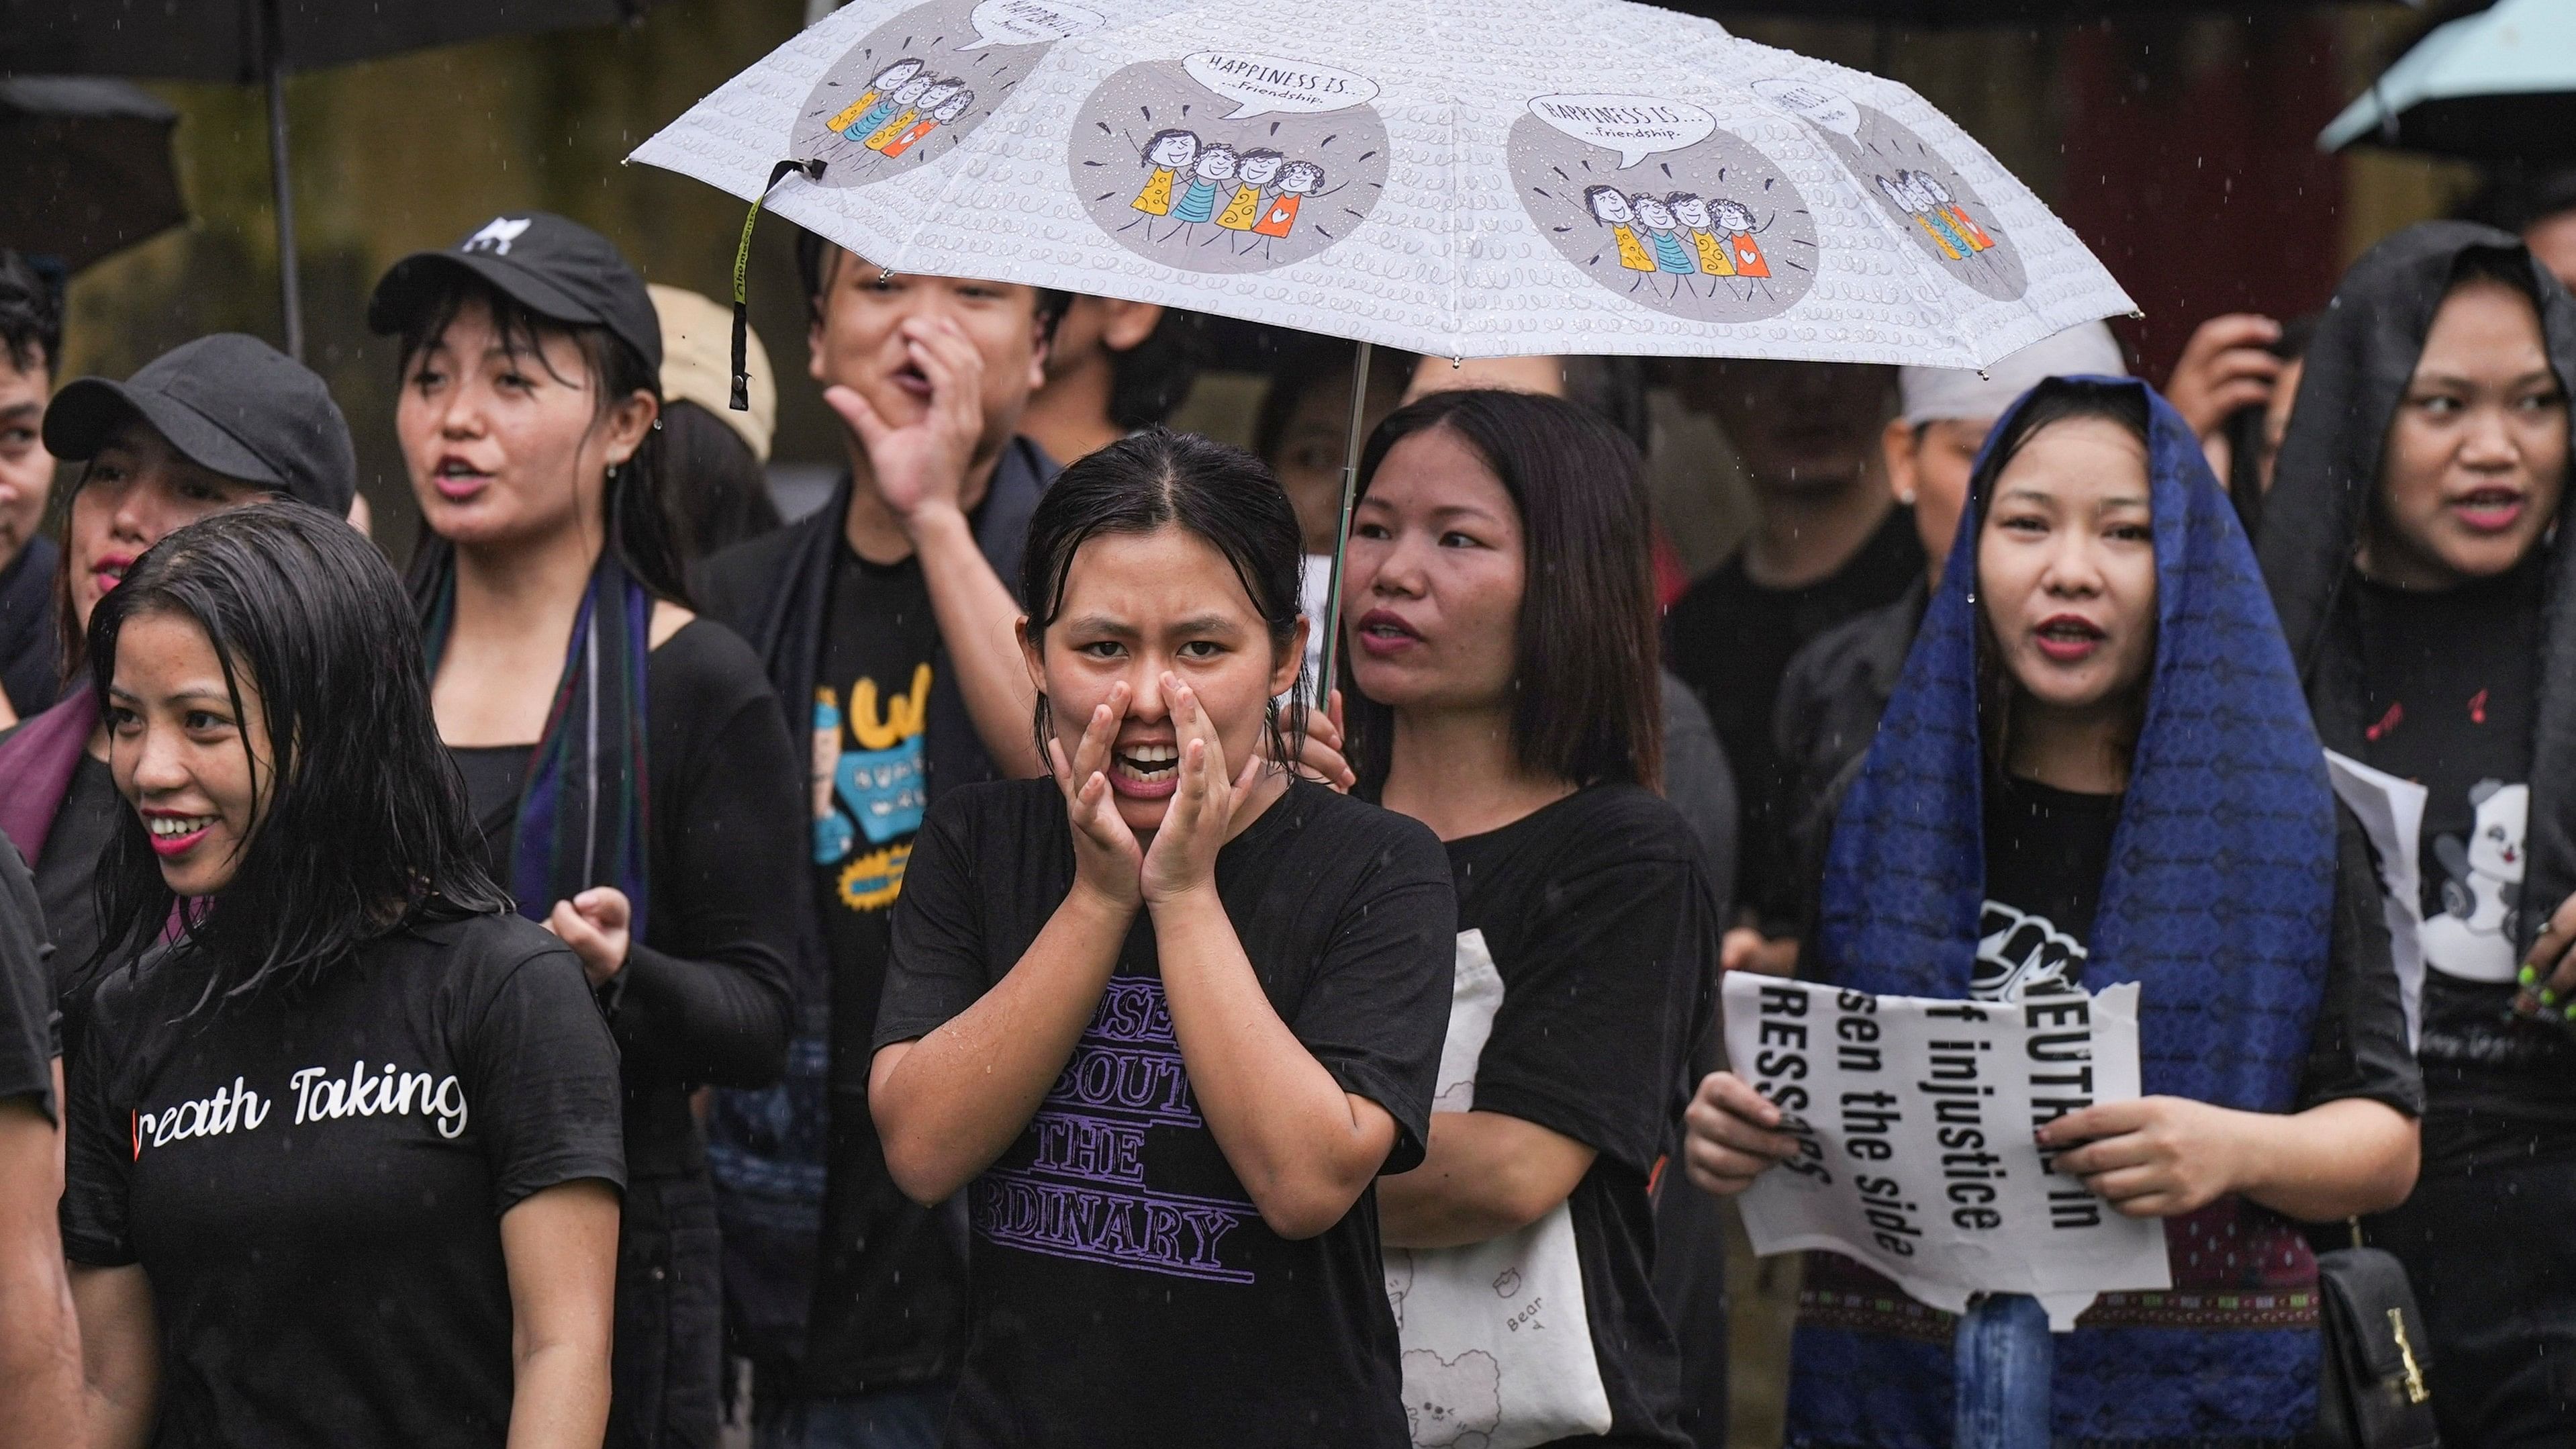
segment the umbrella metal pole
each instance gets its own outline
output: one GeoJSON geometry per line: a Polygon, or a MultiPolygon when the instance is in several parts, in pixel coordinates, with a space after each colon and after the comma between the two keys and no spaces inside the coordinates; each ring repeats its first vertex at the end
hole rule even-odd
{"type": "Polygon", "coordinates": [[[266,86],[284,334],[288,356],[300,362],[304,359],[304,339],[301,313],[285,99],[286,72],[283,62],[283,42],[277,5],[272,0],[262,8],[265,28],[262,70],[266,86]]]}
{"type": "Polygon", "coordinates": [[[1362,340],[1356,346],[1340,504],[1326,620],[1310,622],[1310,627],[1325,628],[1316,697],[1320,704],[1329,705],[1339,653],[1339,623],[1347,546],[1354,504],[1373,346],[1362,340]]]}

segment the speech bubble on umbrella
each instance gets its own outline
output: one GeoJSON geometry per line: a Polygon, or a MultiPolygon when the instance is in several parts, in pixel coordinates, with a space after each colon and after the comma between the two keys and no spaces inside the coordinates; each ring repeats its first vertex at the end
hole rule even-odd
{"type": "Polygon", "coordinates": [[[1209,91],[1237,102],[1238,109],[1223,119],[1231,121],[1275,113],[1318,114],[1364,104],[1374,99],[1380,87],[1368,77],[1334,68],[1246,53],[1205,51],[1188,54],[1182,62],[1186,73],[1209,91]]]}
{"type": "Polygon", "coordinates": [[[1077,5],[1049,3],[1045,0],[984,0],[970,15],[980,39],[956,48],[960,51],[977,51],[991,45],[1051,44],[1099,29],[1106,21],[1101,14],[1077,5]]]}
{"type": "Polygon", "coordinates": [[[1808,82],[1790,79],[1766,79],[1753,82],[1749,88],[1761,97],[1794,113],[1811,124],[1857,142],[1862,119],[1855,103],[1848,97],[1808,82]]]}
{"type": "Polygon", "coordinates": [[[1688,102],[1649,96],[1605,94],[1560,94],[1537,97],[1529,103],[1530,112],[1553,129],[1580,141],[1620,153],[1619,169],[1626,170],[1653,154],[1684,149],[1709,136],[1716,126],[1711,112],[1688,102]]]}

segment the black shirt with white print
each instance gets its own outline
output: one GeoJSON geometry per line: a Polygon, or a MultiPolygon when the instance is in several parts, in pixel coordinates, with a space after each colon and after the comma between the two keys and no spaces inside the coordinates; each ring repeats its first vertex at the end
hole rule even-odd
{"type": "Polygon", "coordinates": [[[480,915],[433,920],[370,942],[307,987],[267,990],[195,1011],[205,981],[183,952],[160,951],[107,977],[95,999],[89,1048],[75,1065],[63,1237],[71,1261],[105,1268],[139,1263],[149,1280],[161,1341],[159,1447],[234,1446],[501,1446],[507,1435],[513,1385],[513,1309],[498,1219],[532,1193],[585,1178],[623,1185],[617,1051],[574,956],[548,933],[516,916],[480,915]]]}
{"type": "MultiPolygon", "coordinates": [[[[2071,792],[2011,776],[1990,776],[1984,808],[1986,885],[1971,992],[1978,999],[2013,1000],[2080,988],[2125,796],[2071,792]]],[[[2351,1096],[2382,1101],[2411,1117],[2421,1112],[2423,1092],[2407,1043],[2402,997],[2387,953],[2371,859],[2357,823],[2339,809],[2336,922],[2318,1012],[2296,1099],[2300,1108],[2351,1096]]]]}
{"type": "Polygon", "coordinates": [[[1670,1151],[1689,1095],[1691,1050],[1711,1020],[1720,927],[1696,838],[1680,815],[1654,792],[1628,784],[1585,789],[1499,829],[1448,842],[1462,929],[1481,931],[1505,991],[1477,1067],[1472,1107],[1527,1120],[1595,1149],[1597,1156],[1568,1199],[1594,1355],[1613,1416],[1609,1433],[1562,1444],[1681,1445],[1676,1341],[1651,1289],[1655,1247],[1651,1188],[1670,1151]]]}
{"type": "Polygon", "coordinates": [[[12,842],[0,837],[0,1103],[24,1097],[51,1121],[61,1121],[52,1079],[53,1063],[60,1055],[60,1015],[55,1009],[44,924],[31,874],[12,842]]]}
{"type": "Polygon", "coordinates": [[[2426,594],[2357,581],[2364,701],[2364,764],[2426,787],[2419,853],[2425,972],[2418,1053],[2429,1103],[2424,1145],[2426,1171],[2457,1171],[2479,1161],[2519,1159],[2538,1149],[2576,1151],[2576,1044],[2562,1028],[2513,1017],[2521,928],[2558,904],[2522,899],[2532,746],[2536,718],[2543,582],[2537,558],[2504,575],[2426,594]]]}
{"type": "MultiPolygon", "coordinates": [[[[1140,912],[1091,1021],[1030,1125],[967,1190],[972,1228],[969,1340],[944,1443],[953,1446],[1225,1445],[1229,1449],[1405,1449],[1396,1323],[1385,1293],[1373,1189],[1324,1233],[1290,1241],[1266,1226],[1205,1122],[1172,1030],[1150,914],[1140,912]]],[[[1215,885],[1270,1004],[1301,1044],[1350,1092],[1382,1105],[1398,1126],[1386,1173],[1420,1163],[1452,989],[1456,911],[1446,858],[1419,823],[1299,781],[1219,851],[1215,885]]],[[[1051,779],[971,785],[942,796],[917,837],[893,923],[893,952],[875,1034],[878,1046],[920,1038],[967,1009],[1017,965],[1073,886],[1075,863],[1063,796],[1051,779]]]]}

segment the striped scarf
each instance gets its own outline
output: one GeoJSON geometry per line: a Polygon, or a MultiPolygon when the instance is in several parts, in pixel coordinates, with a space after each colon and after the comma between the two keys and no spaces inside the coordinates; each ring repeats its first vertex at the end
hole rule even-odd
{"type": "MultiPolygon", "coordinates": [[[[653,597],[618,563],[613,550],[602,552],[571,633],[565,662],[540,739],[531,754],[511,842],[508,886],[522,915],[542,924],[554,905],[594,886],[614,886],[631,902],[630,938],[645,940],[648,878],[647,683],[653,597]]],[[[424,638],[428,671],[435,678],[452,623],[455,585],[452,555],[441,560],[424,590],[424,638]]]]}

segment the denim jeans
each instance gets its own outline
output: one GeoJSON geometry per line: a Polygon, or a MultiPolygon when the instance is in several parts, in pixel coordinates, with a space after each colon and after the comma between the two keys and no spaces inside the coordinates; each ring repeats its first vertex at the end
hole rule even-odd
{"type": "Polygon", "coordinates": [[[2035,1297],[2016,1294],[1989,1294],[1972,1303],[1957,1325],[1954,1341],[1955,1385],[1954,1436],[1955,1449],[2050,1449],[2052,1343],[2045,1310],[2035,1297]]]}
{"type": "Polygon", "coordinates": [[[854,1397],[800,1399],[773,1406],[757,1405],[758,1388],[755,1381],[754,1449],[939,1449],[955,1385],[947,1382],[854,1397]]]}

